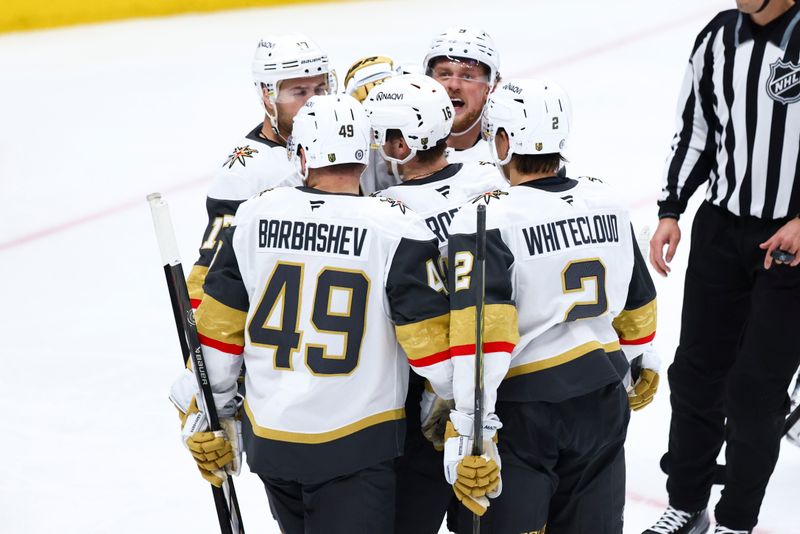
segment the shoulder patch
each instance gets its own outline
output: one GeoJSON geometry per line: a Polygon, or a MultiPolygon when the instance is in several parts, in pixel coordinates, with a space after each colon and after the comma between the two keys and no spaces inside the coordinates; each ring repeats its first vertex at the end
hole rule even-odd
{"type": "Polygon", "coordinates": [[[388,203],[390,207],[395,207],[399,208],[402,213],[405,214],[407,210],[406,205],[401,201],[386,197],[376,197],[382,202],[388,203]]]}
{"type": "Polygon", "coordinates": [[[498,199],[502,196],[508,195],[508,192],[504,191],[498,189],[486,192],[480,195],[473,199],[471,203],[474,204],[478,203],[482,200],[487,206],[491,199],[498,199]]]}
{"type": "Polygon", "coordinates": [[[243,146],[235,147],[223,165],[223,167],[227,166],[229,170],[238,161],[242,166],[246,166],[246,158],[253,158],[253,154],[259,152],[256,148],[251,148],[248,144],[243,146]]]}

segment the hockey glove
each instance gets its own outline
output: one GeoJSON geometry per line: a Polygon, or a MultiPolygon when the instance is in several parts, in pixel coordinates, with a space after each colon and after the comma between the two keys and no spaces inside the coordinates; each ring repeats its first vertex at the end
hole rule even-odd
{"type": "Polygon", "coordinates": [[[628,389],[628,395],[630,408],[635,411],[640,410],[652,402],[657,391],[659,383],[660,358],[655,350],[649,345],[641,355],[634,359],[631,363],[634,382],[628,389]]]}
{"type": "Polygon", "coordinates": [[[476,515],[482,516],[490,504],[488,499],[499,496],[502,490],[502,483],[500,475],[501,463],[496,444],[497,430],[503,426],[494,414],[484,420],[484,441],[483,446],[484,454],[480,456],[471,455],[473,440],[473,416],[452,410],[445,434],[444,457],[445,478],[453,487],[454,492],[461,503],[476,515]]]}
{"type": "MultiPolygon", "coordinates": [[[[223,417],[223,413],[227,415],[235,414],[240,404],[240,398],[234,399],[220,411],[220,425],[222,429],[214,432],[208,431],[207,416],[198,407],[196,395],[187,396],[192,392],[192,382],[186,379],[187,374],[173,384],[170,399],[178,410],[181,423],[182,441],[189,450],[198,466],[202,477],[214,486],[220,487],[229,474],[238,475],[241,467],[241,422],[234,417],[223,417]]],[[[196,382],[193,389],[196,391],[196,382]]],[[[190,375],[193,381],[194,376],[190,375]]]]}
{"type": "Polygon", "coordinates": [[[450,410],[454,408],[454,400],[444,400],[434,393],[425,389],[423,393],[420,405],[421,409],[421,427],[423,435],[433,444],[434,449],[440,452],[444,450],[444,437],[446,424],[449,420],[450,410]]]}
{"type": "Polygon", "coordinates": [[[383,56],[371,56],[362,58],[353,63],[348,70],[345,77],[345,91],[348,95],[352,96],[360,102],[365,100],[370,90],[395,74],[394,68],[394,64],[391,58],[383,56]]]}

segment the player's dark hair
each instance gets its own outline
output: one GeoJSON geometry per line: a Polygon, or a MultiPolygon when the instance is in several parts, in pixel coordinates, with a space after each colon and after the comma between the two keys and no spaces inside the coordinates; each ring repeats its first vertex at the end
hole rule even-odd
{"type": "Polygon", "coordinates": [[[514,154],[510,163],[515,166],[516,170],[521,174],[528,174],[552,172],[554,175],[558,170],[562,162],[567,162],[567,159],[563,157],[559,152],[554,154],[536,155],[528,155],[514,154]]]}
{"type": "MultiPolygon", "coordinates": [[[[443,155],[447,147],[447,137],[445,137],[432,147],[426,150],[418,150],[416,153],[416,158],[420,164],[427,164],[433,162],[441,156],[443,155]]],[[[402,134],[400,130],[396,129],[388,129],[386,135],[386,141],[389,142],[402,138],[402,134]]]]}

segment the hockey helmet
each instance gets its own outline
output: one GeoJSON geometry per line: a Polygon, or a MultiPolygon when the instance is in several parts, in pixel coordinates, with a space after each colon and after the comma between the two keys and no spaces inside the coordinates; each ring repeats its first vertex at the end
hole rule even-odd
{"type": "Polygon", "coordinates": [[[294,118],[292,134],[288,141],[287,148],[290,157],[295,163],[301,176],[307,178],[309,169],[349,163],[367,164],[369,159],[370,125],[363,107],[358,101],[348,94],[312,96],[298,112],[294,118]],[[305,172],[301,172],[301,166],[298,151],[301,146],[304,150],[306,161],[305,172]]]}
{"type": "Polygon", "coordinates": [[[530,79],[518,79],[508,81],[499,86],[490,94],[483,113],[482,132],[489,144],[490,152],[498,165],[506,165],[514,154],[524,154],[541,155],[559,153],[565,148],[570,133],[572,117],[570,101],[565,91],[557,84],[551,81],[530,79]],[[504,159],[500,160],[496,152],[495,137],[501,127],[507,133],[509,140],[509,151],[504,159]]]}
{"type": "Polygon", "coordinates": [[[386,160],[402,164],[411,160],[419,150],[428,150],[450,134],[455,114],[452,103],[444,87],[428,76],[417,74],[409,74],[390,78],[370,91],[364,104],[373,130],[373,140],[386,160]],[[387,132],[391,129],[399,130],[411,151],[407,157],[401,160],[387,156],[383,147],[386,142],[387,132]]]}
{"type": "Polygon", "coordinates": [[[454,27],[448,29],[433,39],[423,62],[423,67],[428,75],[431,75],[434,59],[444,57],[454,61],[465,59],[475,60],[489,68],[488,84],[493,85],[499,78],[500,59],[494,41],[489,34],[482,30],[473,28],[464,28],[454,27]]]}

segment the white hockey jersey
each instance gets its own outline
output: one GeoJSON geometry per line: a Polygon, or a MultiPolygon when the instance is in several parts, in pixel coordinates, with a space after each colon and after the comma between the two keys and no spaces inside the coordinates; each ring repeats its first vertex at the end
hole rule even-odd
{"type": "Polygon", "coordinates": [[[437,243],[422,219],[398,201],[333,193],[302,187],[271,189],[240,205],[234,226],[222,233],[221,246],[206,279],[206,294],[197,312],[197,324],[217,405],[224,406],[234,395],[242,361],[246,364],[243,428],[248,462],[253,472],[290,480],[326,480],[398,456],[402,451],[408,360],[443,396],[452,397],[449,355],[449,308],[447,298],[429,285],[428,276],[438,261],[437,243]]]}
{"type": "MultiPolygon", "coordinates": [[[[634,238],[627,210],[620,205],[612,189],[596,179],[551,177],[483,195],[479,203],[486,205],[487,219],[484,357],[487,413],[494,410],[496,394],[500,400],[521,402],[539,400],[555,402],[582,395],[621,379],[628,366],[619,343],[642,344],[654,339],[656,322],[654,286],[634,238]]],[[[473,412],[475,334],[475,319],[473,277],[477,204],[468,204],[458,213],[450,229],[449,256],[451,287],[451,353],[454,369],[454,390],[457,410],[473,412]]]]}
{"type": "Polygon", "coordinates": [[[424,218],[426,223],[439,242],[441,248],[445,250],[451,222],[458,210],[466,203],[471,201],[477,196],[488,191],[507,188],[508,184],[493,163],[482,161],[452,164],[425,178],[406,181],[377,193],[378,196],[393,198],[402,202],[424,218]]]}
{"type": "Polygon", "coordinates": [[[233,148],[223,164],[217,170],[210,185],[206,202],[208,221],[199,250],[199,258],[195,263],[187,280],[188,287],[193,307],[197,307],[202,299],[203,293],[203,283],[217,245],[217,239],[222,229],[230,225],[239,205],[246,200],[267,188],[303,185],[294,165],[288,159],[286,148],[261,136],[262,124],[259,124],[233,148]]]}
{"type": "Polygon", "coordinates": [[[472,146],[466,149],[460,149],[448,148],[445,154],[447,160],[451,163],[460,163],[480,161],[492,162],[492,158],[489,149],[488,143],[480,137],[477,142],[472,146]]]}

